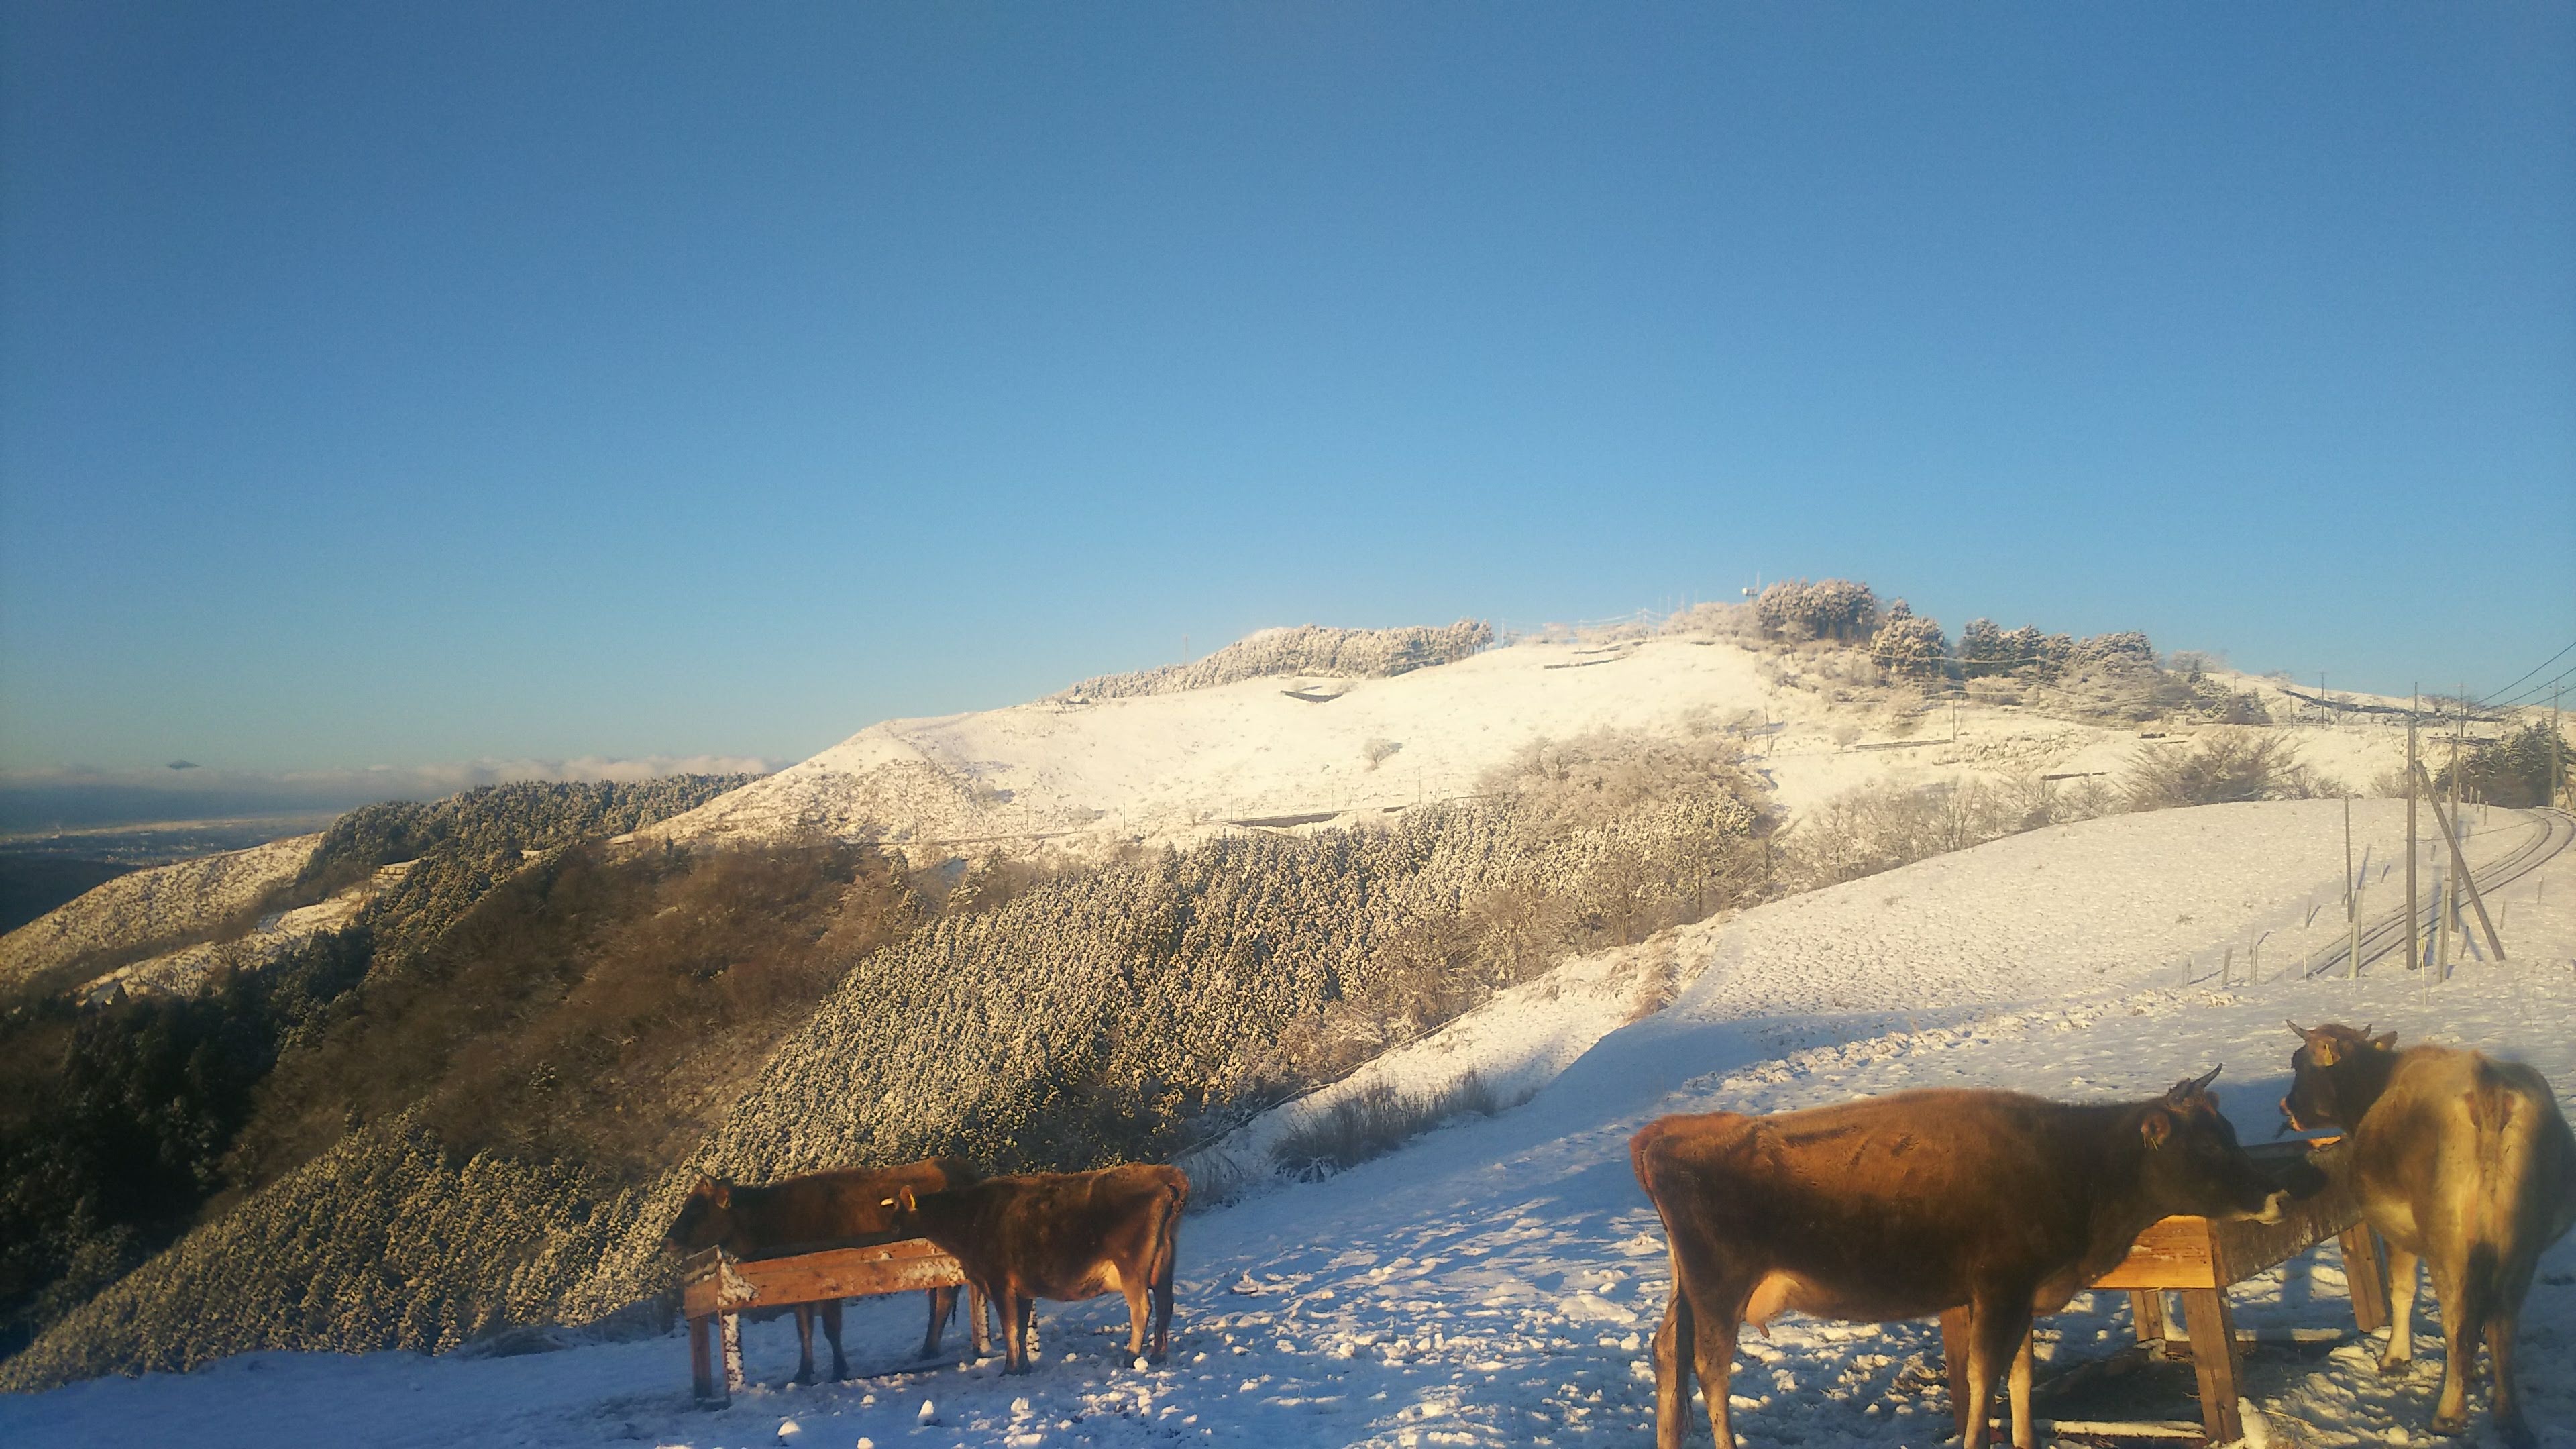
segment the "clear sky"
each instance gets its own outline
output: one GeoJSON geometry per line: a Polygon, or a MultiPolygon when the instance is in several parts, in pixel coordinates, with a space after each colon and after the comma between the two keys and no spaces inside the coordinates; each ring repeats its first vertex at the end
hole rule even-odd
{"type": "Polygon", "coordinates": [[[987,708],[1280,624],[1594,619],[1789,574],[1856,576],[1956,627],[1974,614],[2081,633],[2122,627],[2343,687],[2498,686],[2576,636],[2576,9],[2565,5],[1223,5],[19,4],[0,27],[0,771],[323,771],[473,760],[804,755],[878,718],[987,708]]]}

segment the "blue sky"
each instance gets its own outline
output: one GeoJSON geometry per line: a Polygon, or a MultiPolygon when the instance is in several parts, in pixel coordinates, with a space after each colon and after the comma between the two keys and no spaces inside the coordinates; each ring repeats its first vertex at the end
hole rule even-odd
{"type": "Polygon", "coordinates": [[[1598,618],[1787,574],[1859,576],[1944,621],[2118,629],[2352,687],[2497,686],[2576,636],[2576,11],[2564,6],[542,5],[36,4],[0,18],[0,771],[323,771],[475,760],[804,755],[877,718],[992,707],[1276,624],[1598,618]]]}

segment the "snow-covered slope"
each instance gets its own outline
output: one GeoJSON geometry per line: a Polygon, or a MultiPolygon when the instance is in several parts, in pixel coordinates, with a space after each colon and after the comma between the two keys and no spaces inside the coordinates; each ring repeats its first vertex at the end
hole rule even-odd
{"type": "Polygon", "coordinates": [[[372,876],[318,903],[272,914],[246,934],[233,939],[195,944],[116,968],[81,985],[80,994],[84,1001],[101,1002],[117,994],[194,994],[207,986],[220,966],[251,971],[273,963],[324,934],[344,929],[357,920],[371,899],[400,881],[415,862],[406,861],[379,868],[372,876]]]}
{"type": "Polygon", "coordinates": [[[294,880],[322,838],[315,833],[135,872],[105,883],[0,938],[0,985],[7,985],[71,961],[86,951],[178,938],[215,930],[271,889],[294,880]]]}
{"type": "MultiPolygon", "coordinates": [[[[1882,698],[1845,698],[1777,681],[1797,663],[1726,638],[1671,635],[1602,645],[1534,640],[1389,678],[1342,679],[1278,676],[1189,691],[1076,703],[1060,697],[981,713],[875,724],[830,749],[658,827],[671,837],[765,837],[813,830],[967,855],[1138,839],[1179,839],[1234,824],[1354,819],[1473,791],[1479,777],[1534,741],[1611,728],[1662,734],[1741,728],[1787,809],[1801,811],[1857,784],[2122,772],[2141,744],[2137,731],[2040,717],[2015,706],[1972,703],[1924,717],[1891,714],[1882,698]]],[[[2304,726],[2293,731],[2313,765],[2362,786],[2402,757],[2402,731],[2368,724],[2304,726]]]]}
{"type": "MultiPolygon", "coordinates": [[[[805,1390],[757,1388],[716,1414],[687,1406],[687,1345],[675,1335],[511,1359],[251,1354],[192,1375],[98,1382],[0,1401],[0,1439],[30,1445],[144,1441],[267,1446],[282,1442],[946,1446],[1241,1444],[1393,1446],[1642,1442],[1653,1414],[1644,1347],[1669,1287],[1659,1230],[1627,1167],[1626,1137],[1654,1115],[1679,1110],[1778,1110],[1925,1085],[2006,1085],[2066,1099],[2137,1098],[2222,1062],[2221,1096],[2248,1137],[2269,1136],[2293,1040],[2279,1019],[2371,1021],[2406,1038],[2474,1042],[2531,1060],[2568,1098],[2576,1072],[2576,851],[2491,898],[2513,965],[2473,961],[2442,984],[2383,966],[2357,982],[2301,975],[2222,989],[2214,977],[2231,944],[2239,973],[2261,937],[2267,977],[2286,963],[2278,945],[2340,926],[2341,810],[2289,803],[2126,817],[2000,842],[1673,937],[1673,981],[1707,960],[1667,1008],[1622,1026],[1660,966],[1650,958],[1595,959],[1567,968],[1559,998],[1598,997],[1597,1030],[1501,1002],[1454,1026],[1453,1059],[1570,1058],[1525,1106],[1449,1128],[1319,1184],[1285,1186],[1186,1221],[1173,1358],[1147,1370],[1122,1362],[1123,1306],[1114,1298],[1042,1312],[1043,1362],[1025,1379],[1000,1378],[997,1360],[899,1368],[919,1330],[916,1300],[867,1302],[850,1314],[855,1381],[805,1390]],[[2188,989],[2164,978],[2187,951],[2206,980],[2188,989]]],[[[1928,1445],[1947,1433],[1931,1324],[1837,1325],[1790,1317],[1745,1345],[1735,1382],[1738,1427],[1753,1443],[1928,1445]]],[[[2422,1438],[2439,1347],[2409,1375],[2379,1377],[2372,1347],[2349,1337],[2301,1352],[2258,1346],[2247,1362],[2248,1417],[2261,1437],[2338,1448],[2422,1438]]],[[[2523,1322],[2525,1387],[2544,1445],[2576,1447],[2576,1238],[2549,1253],[2523,1322]]],[[[2338,1262],[2329,1250],[2236,1289],[2240,1326],[2274,1336],[2349,1328],[2338,1262]]],[[[2118,1295],[2092,1295],[2044,1325],[2040,1355],[2048,1367],[2109,1350],[2129,1332],[2118,1295]]],[[[793,1328],[778,1321],[746,1330],[753,1375],[773,1385],[793,1369],[793,1328]]],[[[2148,1417],[2189,1417],[2185,1386],[2144,1375],[2148,1417]]],[[[2354,826],[2385,862],[2389,812],[2364,806],[2354,826]]],[[[2496,811],[2477,847],[2488,854],[2517,839],[2515,817],[2496,811]]]]}

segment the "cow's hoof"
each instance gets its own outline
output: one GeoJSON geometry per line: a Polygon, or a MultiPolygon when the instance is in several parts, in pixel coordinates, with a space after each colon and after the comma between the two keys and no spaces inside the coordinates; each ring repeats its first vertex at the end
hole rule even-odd
{"type": "Polygon", "coordinates": [[[2444,1435],[2455,1435],[2464,1432],[2467,1426],[2467,1415],[2463,1413],[2452,1415],[2435,1414],[2430,1421],[2429,1428],[2434,1433],[2444,1435]]]}
{"type": "Polygon", "coordinates": [[[2378,1371],[2384,1375],[2400,1375],[2411,1371],[2413,1361],[2410,1356],[2383,1356],[2378,1362],[2378,1371]]]}

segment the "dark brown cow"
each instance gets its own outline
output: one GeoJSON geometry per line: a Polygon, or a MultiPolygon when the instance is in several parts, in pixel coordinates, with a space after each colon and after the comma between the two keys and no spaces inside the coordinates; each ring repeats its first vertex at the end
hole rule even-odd
{"type": "MultiPolygon", "coordinates": [[[[1718,1113],[1661,1117],[1631,1139],[1635,1171],[1667,1228],[1675,1291],[1654,1342],[1659,1449],[1679,1449],[1687,1433],[1694,1366],[1722,1449],[1734,1449],[1727,1390],[1740,1324],[1763,1324],[1785,1309],[1854,1322],[1928,1317],[1965,1304],[1971,1311],[1963,1449],[1983,1449],[1995,1383],[2022,1343],[2036,1311],[2055,1312],[2082,1286],[2118,1263],[2143,1228],[2171,1213],[2278,1220],[2285,1194],[2244,1152],[2206,1087],[2216,1070],[2146,1103],[2074,1106],[1999,1091],[1927,1090],[1763,1117],[1718,1113]]],[[[2026,1365],[2014,1369],[2014,1443],[2030,1445],[2026,1365]]]]}
{"type": "Polygon", "coordinates": [[[1130,1356],[1147,1355],[1148,1293],[1152,1301],[1151,1359],[1160,1360],[1167,1352],[1178,1222],[1189,1192],[1188,1178],[1176,1167],[1130,1164],[1083,1173],[1000,1177],[942,1192],[901,1191],[888,1205],[901,1232],[925,1237],[960,1260],[970,1282],[980,1286],[1002,1315],[1007,1345],[1006,1373],[1025,1373],[1034,1300],[1079,1301],[1111,1292],[1123,1292],[1131,1312],[1130,1356]]]}
{"type": "MultiPolygon", "coordinates": [[[[796,1177],[765,1186],[740,1185],[701,1175],[665,1237],[665,1250],[682,1256],[720,1245],[737,1260],[780,1257],[835,1248],[867,1246],[914,1236],[895,1229],[885,1203],[896,1191],[934,1192],[978,1181],[977,1174],[961,1159],[939,1158],[883,1169],[845,1169],[796,1177]]],[[[833,1301],[795,1305],[800,1343],[799,1383],[814,1382],[812,1335],[817,1306],[831,1348],[834,1380],[848,1377],[841,1341],[842,1303],[833,1301]]],[[[920,1352],[924,1358],[936,1353],[954,1308],[956,1289],[940,1288],[929,1291],[929,1322],[920,1352]]]]}
{"type": "Polygon", "coordinates": [[[2393,1036],[2331,1023],[2311,1031],[2288,1024],[2304,1041],[2291,1057],[2295,1081],[2282,1109],[2298,1129],[2342,1127],[2350,1136],[2353,1179],[2365,1219],[2389,1243],[2392,1301],[2390,1336],[2380,1366],[2390,1371],[2412,1359],[2411,1319],[2419,1259],[2428,1267],[2442,1314],[2446,1361],[2431,1428],[2456,1433],[2466,1425],[2465,1383],[2482,1335],[2493,1363],[2495,1422],[2508,1442],[2526,1449],[2537,1442],[2520,1403],[2513,1354],[2520,1310],[2542,1251],[2576,1224],[2576,1142],[2545,1078],[2528,1066],[2495,1061],[2477,1052],[2424,1045],[2398,1052],[2393,1036]]]}

